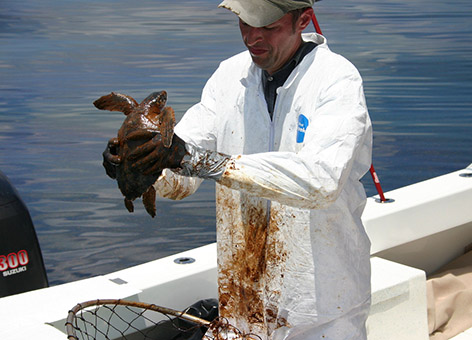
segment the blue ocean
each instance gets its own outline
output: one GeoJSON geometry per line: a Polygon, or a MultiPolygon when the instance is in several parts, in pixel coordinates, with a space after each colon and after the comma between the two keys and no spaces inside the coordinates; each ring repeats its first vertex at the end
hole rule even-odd
{"type": "MultiPolygon", "coordinates": [[[[101,154],[109,138],[114,137],[124,118],[122,113],[97,110],[92,104],[94,100],[113,91],[127,94],[140,101],[153,91],[166,90],[169,96],[168,104],[174,108],[178,120],[188,108],[199,100],[201,89],[220,61],[243,50],[236,16],[226,10],[217,8],[218,0],[145,0],[139,1],[111,0],[27,0],[23,1],[1,0],[0,5],[0,169],[16,187],[29,210],[39,238],[50,283],[54,285],[114,271],[215,241],[214,183],[205,182],[196,194],[181,201],[157,200],[157,216],[153,219],[145,212],[140,202],[136,202],[134,214],[127,213],[116,183],[107,177],[101,163],[101,154]]],[[[356,0],[324,0],[315,4],[317,18],[332,50],[343,55],[356,65],[363,77],[367,101],[374,128],[374,149],[373,162],[385,192],[466,167],[472,162],[472,2],[463,0],[440,1],[436,0],[394,1],[356,0]]],[[[369,196],[377,194],[369,174],[363,180],[369,196]]]]}

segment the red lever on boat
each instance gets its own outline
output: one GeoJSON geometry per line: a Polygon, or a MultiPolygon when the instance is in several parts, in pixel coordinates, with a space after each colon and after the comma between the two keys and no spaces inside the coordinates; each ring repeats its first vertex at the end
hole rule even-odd
{"type": "Polygon", "coordinates": [[[386,202],[386,198],[385,197],[381,186],[380,181],[375,170],[373,166],[373,164],[371,164],[370,171],[375,186],[380,198],[381,203],[386,202]]]}

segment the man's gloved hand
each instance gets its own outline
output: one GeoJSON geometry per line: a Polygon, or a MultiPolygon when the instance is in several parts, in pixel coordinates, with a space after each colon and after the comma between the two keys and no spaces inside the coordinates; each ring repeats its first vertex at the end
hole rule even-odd
{"type": "Polygon", "coordinates": [[[165,147],[160,134],[156,134],[152,139],[138,147],[129,154],[129,160],[133,163],[131,168],[146,175],[153,174],[160,174],[164,168],[176,169],[181,167],[181,162],[186,153],[185,142],[174,133],[171,146],[169,148],[165,147]]]}
{"type": "Polygon", "coordinates": [[[117,166],[121,163],[121,159],[118,155],[117,148],[119,143],[117,138],[111,138],[108,142],[107,146],[102,154],[103,158],[103,165],[108,176],[113,179],[116,179],[116,170],[117,166]]]}
{"type": "Polygon", "coordinates": [[[174,171],[181,175],[189,177],[197,177],[205,179],[219,179],[223,173],[227,162],[231,157],[214,151],[206,150],[186,143],[174,133],[171,146],[167,148],[164,146],[160,135],[154,136],[151,140],[140,146],[130,153],[129,158],[133,163],[132,168],[137,170],[146,175],[151,174],[160,174],[166,168],[174,171]]]}
{"type": "MultiPolygon", "coordinates": [[[[139,146],[128,155],[128,160],[132,163],[131,168],[145,175],[154,174],[160,174],[164,168],[171,169],[184,176],[195,177],[218,180],[223,173],[230,156],[213,151],[206,150],[186,143],[174,133],[171,146],[167,149],[163,144],[161,135],[157,134],[150,140],[139,146]]],[[[117,149],[119,143],[116,137],[109,140],[103,155],[103,165],[109,178],[116,179],[116,170],[122,161],[118,154],[117,149]]]]}
{"type": "MultiPolygon", "coordinates": [[[[128,159],[133,163],[132,168],[146,175],[154,173],[160,173],[164,168],[168,168],[172,169],[180,167],[180,163],[185,153],[185,143],[178,136],[174,135],[171,146],[167,148],[163,146],[161,135],[157,134],[151,139],[134,150],[128,155],[128,159]]],[[[117,138],[111,138],[102,154],[103,158],[103,165],[108,176],[113,179],[116,179],[117,173],[117,168],[122,162],[121,158],[118,154],[118,150],[119,142],[117,138]]]]}

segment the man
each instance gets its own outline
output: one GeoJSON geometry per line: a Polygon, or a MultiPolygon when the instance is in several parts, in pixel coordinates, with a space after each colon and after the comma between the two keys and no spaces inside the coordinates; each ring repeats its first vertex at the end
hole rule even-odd
{"type": "Polygon", "coordinates": [[[154,185],[162,197],[180,199],[194,192],[203,178],[216,180],[219,308],[220,314],[244,333],[254,333],[264,339],[366,339],[365,323],[370,303],[370,280],[369,241],[360,219],[365,203],[365,192],[359,180],[368,170],[371,163],[371,125],[365,102],[361,78],[353,65],[328,49],[325,38],[317,34],[301,34],[311,21],[313,0],[225,0],[219,5],[238,14],[242,37],[248,50],[222,62],[203,89],[201,102],[189,109],[176,127],[172,148],[165,149],[158,135],[134,154],[136,169],[145,172],[155,172],[168,168],[154,185]]]}

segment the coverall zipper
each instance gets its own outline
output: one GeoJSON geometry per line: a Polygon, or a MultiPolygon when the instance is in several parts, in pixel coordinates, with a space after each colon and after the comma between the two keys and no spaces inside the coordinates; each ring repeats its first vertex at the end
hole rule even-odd
{"type": "MultiPolygon", "coordinates": [[[[277,102],[278,102],[277,98],[276,98],[274,107],[272,115],[272,117],[270,117],[270,113],[268,112],[270,122],[269,127],[269,142],[268,151],[270,152],[274,151],[275,131],[275,123],[277,108],[277,102]]],[[[271,214],[270,215],[271,209],[271,200],[267,200],[267,227],[269,227],[270,220],[271,214]]]]}

